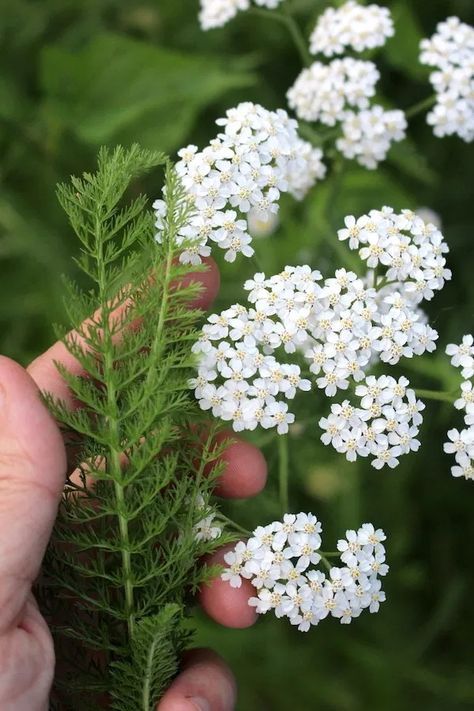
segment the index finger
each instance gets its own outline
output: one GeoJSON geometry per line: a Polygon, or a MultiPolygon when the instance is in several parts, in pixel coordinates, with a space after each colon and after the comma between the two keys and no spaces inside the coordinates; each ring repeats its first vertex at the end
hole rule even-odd
{"type": "MultiPolygon", "coordinates": [[[[67,385],[59,373],[55,363],[59,362],[70,372],[74,375],[85,375],[82,366],[67,349],[63,342],[59,341],[38,357],[28,366],[27,371],[42,391],[48,392],[65,403],[72,408],[78,405],[73,399],[67,385]]],[[[186,275],[182,281],[183,285],[194,283],[202,283],[204,288],[192,304],[194,308],[206,309],[211,305],[217,294],[220,284],[220,278],[217,266],[212,257],[203,260],[207,265],[207,271],[186,275]]]]}

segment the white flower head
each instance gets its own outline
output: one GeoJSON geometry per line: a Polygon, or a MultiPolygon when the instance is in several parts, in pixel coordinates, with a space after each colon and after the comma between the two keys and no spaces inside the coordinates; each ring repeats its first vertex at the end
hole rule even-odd
{"type": "MultiPolygon", "coordinates": [[[[300,138],[297,133],[297,122],[283,110],[269,111],[256,104],[245,102],[230,110],[216,122],[222,130],[203,151],[197,151],[195,146],[189,146],[179,152],[181,160],[176,164],[176,170],[185,189],[188,201],[192,208],[184,225],[179,215],[182,206],[178,206],[176,217],[178,225],[177,242],[184,247],[179,260],[184,263],[199,264],[203,257],[209,256],[212,244],[223,248],[226,261],[233,262],[239,254],[249,257],[254,253],[248,216],[255,226],[256,216],[274,225],[281,193],[289,192],[297,199],[302,199],[311,186],[326,174],[321,151],[300,138]]],[[[156,214],[157,241],[161,242],[166,220],[165,210],[162,199],[154,202],[156,214]]]]}
{"type": "Polygon", "coordinates": [[[359,616],[364,609],[376,613],[385,598],[379,577],[387,574],[388,567],[385,561],[385,533],[367,522],[356,531],[346,531],[346,538],[339,540],[337,546],[343,565],[330,567],[329,575],[313,567],[320,562],[321,556],[318,552],[321,545],[321,524],[313,514],[301,512],[297,514],[285,514],[283,520],[256,528],[247,543],[241,541],[223,557],[227,566],[220,577],[234,587],[240,587],[243,578],[248,579],[257,589],[256,595],[250,598],[249,603],[259,615],[273,611],[277,618],[285,617],[301,631],[306,632],[328,616],[334,617],[344,624],[359,616]]]}
{"type": "Polygon", "coordinates": [[[430,81],[436,94],[436,102],[434,108],[427,114],[427,121],[436,136],[457,135],[466,142],[471,142],[474,138],[474,27],[461,22],[458,17],[451,17],[443,22],[439,23],[432,38],[422,40],[420,46],[420,62],[436,69],[430,76],[430,81]]]}
{"type": "Polygon", "coordinates": [[[350,0],[337,8],[328,8],[320,16],[310,38],[310,51],[314,54],[321,53],[327,56],[343,53],[347,47],[359,52],[383,46],[388,38],[394,34],[393,22],[388,8],[372,4],[365,6],[361,5],[354,0],[350,0]]]}

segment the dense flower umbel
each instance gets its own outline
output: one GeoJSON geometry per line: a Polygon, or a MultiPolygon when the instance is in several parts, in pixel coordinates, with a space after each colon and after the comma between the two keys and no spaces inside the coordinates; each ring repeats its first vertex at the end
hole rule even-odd
{"type": "Polygon", "coordinates": [[[303,70],[287,93],[288,103],[299,118],[308,121],[319,121],[330,126],[334,126],[336,122],[342,120],[348,107],[366,108],[369,103],[368,98],[375,96],[375,86],[380,76],[374,62],[358,60],[348,57],[341,59],[336,59],[326,65],[315,61],[310,67],[303,70]]]}
{"type": "Polygon", "coordinates": [[[382,106],[374,105],[372,107],[358,112],[348,111],[344,112],[342,127],[343,136],[336,141],[337,148],[346,158],[354,159],[366,168],[375,169],[379,163],[385,159],[392,143],[399,142],[405,138],[407,125],[405,114],[400,110],[384,110],[382,106]]]}
{"type": "MultiPolygon", "coordinates": [[[[405,139],[407,124],[405,114],[400,110],[385,111],[380,105],[369,106],[369,101],[375,94],[375,86],[381,75],[373,62],[344,57],[332,60],[328,65],[317,61],[303,70],[287,93],[288,104],[299,118],[332,126],[341,121],[342,136],[336,140],[336,147],[347,159],[354,159],[366,168],[373,169],[384,160],[392,144],[405,139]]],[[[384,44],[387,36],[393,35],[393,26],[389,11],[376,5],[364,7],[351,0],[339,9],[329,8],[321,15],[311,38],[311,52],[322,52],[328,56],[342,52],[347,45],[359,51],[384,44]]]]}
{"type": "Polygon", "coordinates": [[[314,54],[321,53],[327,56],[343,53],[347,47],[359,52],[384,45],[387,39],[395,33],[390,12],[387,8],[372,4],[368,6],[363,6],[352,0],[337,8],[328,8],[320,16],[310,38],[310,51],[314,54]]]}
{"type": "Polygon", "coordinates": [[[339,619],[344,625],[359,616],[365,608],[375,613],[385,598],[379,578],[388,572],[388,566],[385,562],[384,533],[381,529],[375,530],[372,524],[363,524],[358,531],[348,530],[345,538],[339,540],[337,545],[342,565],[331,567],[324,558],[328,571],[323,572],[314,568],[321,560],[321,523],[311,513],[285,514],[283,521],[276,521],[266,526],[259,526],[247,542],[241,541],[223,557],[228,566],[220,576],[233,587],[240,587],[243,579],[249,579],[256,589],[256,596],[249,599],[249,604],[261,615],[273,610],[277,618],[285,617],[301,631],[307,631],[329,615],[339,619]]]}
{"type": "MultiPolygon", "coordinates": [[[[236,16],[237,12],[248,10],[251,6],[250,0],[200,0],[200,6],[199,21],[203,30],[213,29],[224,25],[236,16]]],[[[274,9],[280,4],[282,0],[254,0],[254,5],[270,9],[274,9]]]]}
{"type": "Polygon", "coordinates": [[[474,140],[474,28],[462,22],[456,17],[452,17],[438,24],[436,33],[429,39],[422,40],[420,47],[421,51],[420,62],[438,69],[430,75],[431,83],[436,93],[436,105],[427,117],[428,123],[434,127],[434,134],[439,137],[456,134],[467,142],[474,140]]]}
{"type": "Polygon", "coordinates": [[[384,375],[380,377],[369,376],[354,390],[359,398],[357,406],[347,400],[331,406],[331,414],[326,418],[322,418],[319,423],[324,432],[321,438],[324,444],[333,446],[337,452],[344,454],[349,461],[354,461],[359,457],[371,457],[372,466],[379,470],[387,464],[391,469],[398,465],[400,456],[418,450],[420,443],[417,438],[422,420],[421,412],[426,406],[416,398],[415,391],[408,388],[409,381],[403,376],[397,380],[393,377],[384,375]]]}
{"type": "MultiPolygon", "coordinates": [[[[183,263],[199,264],[202,256],[209,256],[211,249],[210,244],[214,243],[225,250],[225,260],[232,262],[239,253],[250,257],[253,253],[246,215],[252,210],[253,217],[256,211],[264,221],[278,211],[278,202],[281,193],[288,192],[300,200],[315,182],[326,174],[321,150],[300,139],[297,133],[297,122],[283,110],[269,111],[258,105],[247,101],[228,111],[225,117],[216,121],[224,130],[202,151],[191,145],[178,152],[180,160],[175,167],[196,210],[177,238],[188,243],[180,258],[183,263]]],[[[157,240],[161,241],[165,207],[163,199],[154,202],[156,214],[157,240]]]]}
{"type": "Polygon", "coordinates": [[[302,375],[299,363],[304,357],[317,386],[329,397],[364,379],[368,368],[377,360],[395,365],[402,357],[410,357],[434,350],[438,333],[428,325],[419,305],[422,300],[431,298],[449,276],[443,254],[447,249],[440,232],[408,210],[397,215],[388,207],[357,219],[353,216],[346,218],[346,227],[339,232],[339,239],[348,239],[351,249],[358,249],[370,269],[363,280],[345,269],[338,269],[334,276],[323,280],[321,274],[308,266],[286,267],[281,273],[268,278],[261,272],[243,286],[248,292],[248,306],[237,304],[219,314],[210,316],[194,349],[198,357],[198,374],[191,384],[203,410],[212,410],[214,415],[232,423],[235,430],[275,427],[280,434],[287,432],[295,417],[288,409],[288,401],[294,398],[298,390],[309,391],[312,383],[302,375]]]}
{"type": "Polygon", "coordinates": [[[390,283],[397,283],[397,289],[401,289],[403,298],[412,304],[433,298],[434,292],[443,288],[445,281],[451,279],[451,271],[447,269],[445,255],[449,250],[438,227],[433,224],[424,222],[422,218],[410,210],[403,210],[397,214],[390,208],[384,207],[381,211],[373,210],[357,219],[351,216],[345,218],[346,227],[338,232],[339,240],[348,240],[350,249],[359,251],[359,256],[372,268],[381,268],[386,271],[386,280],[390,283]]]}
{"type": "Polygon", "coordinates": [[[455,402],[455,407],[463,412],[465,428],[460,431],[453,429],[448,432],[449,441],[444,444],[444,451],[455,456],[456,464],[451,468],[451,472],[454,477],[463,477],[470,480],[474,480],[474,337],[469,334],[464,336],[461,345],[449,344],[446,349],[446,353],[451,357],[451,362],[453,366],[460,369],[463,380],[459,397],[455,402]]]}

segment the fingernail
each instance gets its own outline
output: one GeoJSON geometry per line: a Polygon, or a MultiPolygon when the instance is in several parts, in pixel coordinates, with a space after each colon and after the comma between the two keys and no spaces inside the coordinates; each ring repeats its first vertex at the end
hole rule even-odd
{"type": "Polygon", "coordinates": [[[189,700],[192,702],[196,709],[196,711],[211,711],[211,707],[208,701],[205,699],[201,697],[193,697],[189,700]]]}

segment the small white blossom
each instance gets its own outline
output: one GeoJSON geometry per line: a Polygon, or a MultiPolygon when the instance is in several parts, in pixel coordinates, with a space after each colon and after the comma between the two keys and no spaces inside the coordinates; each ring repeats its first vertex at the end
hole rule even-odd
{"type": "MultiPolygon", "coordinates": [[[[420,444],[417,438],[421,416],[420,412],[424,406],[416,397],[414,391],[408,388],[408,380],[403,377],[398,380],[390,376],[369,376],[354,390],[361,400],[356,407],[347,400],[341,405],[335,404],[331,405],[331,413],[328,417],[320,419],[319,424],[324,431],[321,440],[326,444],[331,444],[337,452],[344,454],[349,461],[354,461],[359,457],[371,457],[372,466],[378,470],[386,466],[393,468],[398,465],[400,456],[418,449],[420,444]]],[[[344,559],[349,565],[349,558],[344,559]]]]}
{"type": "Polygon", "coordinates": [[[363,6],[353,0],[350,0],[338,8],[327,8],[320,16],[310,38],[310,50],[313,54],[322,53],[327,56],[342,53],[348,47],[358,52],[383,46],[388,38],[394,34],[393,22],[388,8],[373,4],[363,6]]]}
{"type": "Polygon", "coordinates": [[[265,614],[271,611],[279,618],[286,617],[298,630],[306,632],[328,616],[334,617],[344,624],[359,616],[364,609],[376,613],[385,598],[379,577],[387,574],[388,566],[385,561],[384,532],[367,523],[362,525],[358,531],[346,531],[346,538],[339,540],[337,546],[343,565],[330,567],[329,575],[312,567],[320,562],[321,524],[314,515],[302,513],[285,515],[282,521],[276,521],[266,526],[259,526],[247,542],[240,541],[224,558],[227,567],[220,576],[233,587],[240,587],[243,578],[248,579],[257,588],[257,594],[249,599],[249,604],[259,614],[265,614]]]}
{"type": "Polygon", "coordinates": [[[451,364],[455,367],[461,369],[461,374],[463,378],[472,378],[474,375],[474,339],[472,334],[463,335],[462,343],[458,345],[454,344],[449,344],[446,348],[446,352],[451,358],[451,364]]]}
{"type": "MultiPolygon", "coordinates": [[[[269,111],[258,105],[247,101],[228,111],[225,117],[216,121],[223,131],[202,151],[198,152],[195,145],[179,150],[180,161],[175,165],[191,206],[189,218],[178,228],[177,243],[184,246],[179,260],[184,263],[199,264],[202,257],[209,256],[212,243],[225,250],[225,259],[232,263],[240,253],[249,258],[254,253],[248,218],[255,225],[256,216],[262,221],[275,222],[281,193],[289,192],[297,199],[302,199],[311,186],[325,175],[321,151],[300,138],[297,133],[297,122],[283,110],[269,111]]],[[[166,208],[162,199],[153,204],[156,213],[157,241],[161,242],[166,220],[166,208]]],[[[179,220],[180,204],[177,214],[179,220]]]]}
{"type": "Polygon", "coordinates": [[[354,159],[366,168],[375,169],[379,163],[385,159],[392,143],[402,141],[406,135],[407,122],[403,111],[399,110],[385,111],[382,106],[374,105],[370,108],[364,109],[358,112],[346,111],[343,118],[342,127],[342,137],[337,139],[336,144],[339,151],[348,159],[354,159]]]}
{"type": "Polygon", "coordinates": [[[458,17],[451,17],[437,25],[435,34],[430,39],[423,39],[420,44],[420,63],[437,68],[430,76],[430,81],[436,93],[436,103],[432,111],[427,114],[427,123],[432,126],[435,136],[457,135],[465,141],[470,143],[474,138],[474,27],[461,22],[458,17]]]}
{"type": "Polygon", "coordinates": [[[334,126],[336,122],[342,120],[348,107],[367,108],[369,104],[369,99],[375,95],[375,86],[380,76],[379,72],[373,62],[358,60],[347,57],[342,59],[337,59],[326,65],[315,61],[310,67],[303,69],[293,85],[287,92],[288,104],[295,112],[298,118],[308,121],[319,121],[330,126],[334,126]]]}
{"type": "Polygon", "coordinates": [[[193,529],[195,533],[195,539],[198,541],[207,541],[214,540],[220,537],[222,533],[222,528],[217,525],[213,525],[214,521],[214,515],[211,514],[201,520],[195,525],[193,529]]]}

